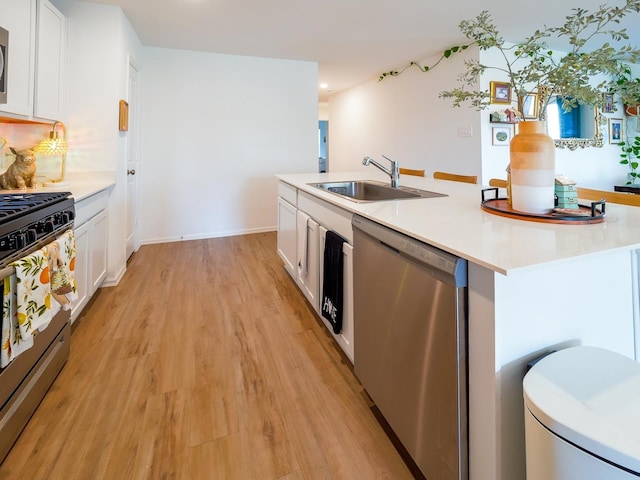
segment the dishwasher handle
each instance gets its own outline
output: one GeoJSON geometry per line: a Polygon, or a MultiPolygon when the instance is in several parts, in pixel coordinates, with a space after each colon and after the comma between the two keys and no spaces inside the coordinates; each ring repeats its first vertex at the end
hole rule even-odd
{"type": "Polygon", "coordinates": [[[401,254],[400,250],[388,244],[381,240],[377,239],[382,247],[392,252],[393,253],[398,255],[401,254]]]}

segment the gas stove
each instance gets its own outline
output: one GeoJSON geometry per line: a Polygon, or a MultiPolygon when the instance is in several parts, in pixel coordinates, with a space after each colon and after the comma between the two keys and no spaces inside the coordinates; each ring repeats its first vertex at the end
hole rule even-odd
{"type": "MultiPolygon", "coordinates": [[[[0,371],[0,463],[6,455],[33,412],[56,377],[69,356],[70,330],[70,310],[59,309],[45,327],[41,327],[37,335],[33,336],[32,345],[19,355],[15,355],[0,371]]],[[[66,230],[73,227],[75,215],[75,204],[70,192],[36,193],[0,193],[0,280],[11,277],[14,273],[10,264],[15,260],[25,257],[52,242],[66,230]]],[[[18,294],[12,290],[17,283],[9,281],[8,285],[13,296],[18,294]]],[[[17,315],[16,306],[11,307],[11,302],[7,302],[8,307],[17,315]]],[[[0,310],[4,319],[5,304],[3,300],[0,310]]],[[[14,318],[8,313],[7,318],[14,318]]]]}
{"type": "Polygon", "coordinates": [[[73,226],[75,215],[74,200],[71,196],[71,192],[53,192],[49,193],[0,193],[0,268],[4,268],[11,262],[45,245],[60,233],[73,226]]]}

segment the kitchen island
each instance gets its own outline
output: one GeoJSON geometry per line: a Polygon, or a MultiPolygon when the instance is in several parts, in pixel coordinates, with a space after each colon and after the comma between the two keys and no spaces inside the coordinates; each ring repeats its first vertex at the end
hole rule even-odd
{"type": "Polygon", "coordinates": [[[345,212],[357,214],[468,260],[469,479],[525,480],[524,415],[521,383],[528,362],[552,350],[580,344],[603,347],[637,360],[639,320],[638,307],[638,254],[640,247],[640,208],[607,204],[605,221],[599,224],[583,225],[548,224],[504,218],[481,210],[481,186],[433,179],[401,176],[401,184],[445,194],[445,197],[363,203],[358,203],[308,185],[315,182],[357,180],[389,180],[375,170],[352,173],[304,174],[278,175],[279,180],[296,189],[299,195],[309,195],[345,212]]]}

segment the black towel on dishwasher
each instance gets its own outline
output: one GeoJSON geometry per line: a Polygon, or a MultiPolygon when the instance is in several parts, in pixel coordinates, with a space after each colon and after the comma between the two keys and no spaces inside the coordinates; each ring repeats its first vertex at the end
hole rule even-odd
{"type": "Polygon", "coordinates": [[[328,320],[332,324],[333,332],[336,334],[340,333],[342,326],[343,304],[343,253],[342,251],[345,240],[333,231],[326,231],[324,251],[324,268],[322,306],[322,316],[328,320]]]}

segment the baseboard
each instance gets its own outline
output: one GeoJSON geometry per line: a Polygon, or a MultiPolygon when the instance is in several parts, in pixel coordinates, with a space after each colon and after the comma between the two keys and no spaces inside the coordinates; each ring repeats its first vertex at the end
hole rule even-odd
{"type": "Polygon", "coordinates": [[[141,245],[146,245],[162,243],[170,243],[184,241],[198,240],[214,238],[219,238],[252,234],[271,232],[276,231],[276,226],[272,227],[268,227],[233,231],[219,232],[214,232],[199,234],[187,235],[176,237],[169,237],[153,238],[140,241],[141,245]]]}

